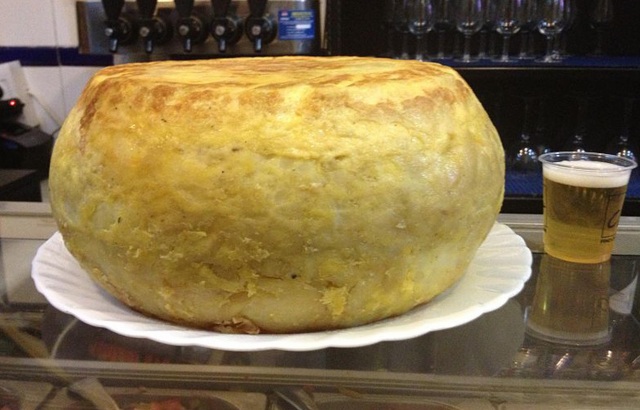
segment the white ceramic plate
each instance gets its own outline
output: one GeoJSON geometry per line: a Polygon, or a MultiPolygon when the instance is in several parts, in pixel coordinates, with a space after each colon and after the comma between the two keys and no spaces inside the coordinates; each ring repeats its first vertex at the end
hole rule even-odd
{"type": "Polygon", "coordinates": [[[495,310],[505,304],[509,298],[519,293],[530,276],[532,256],[523,239],[505,225],[496,223],[487,238],[479,249],[467,272],[457,284],[427,304],[414,309],[403,315],[367,325],[341,330],[280,335],[248,335],[226,334],[183,327],[148,317],[133,311],[101,289],[78,264],[65,247],[61,234],[57,233],[41,246],[33,260],[32,275],[37,288],[53,306],[62,311],[73,315],[87,324],[108,329],[124,336],[149,339],[166,344],[182,346],[198,346],[217,349],[239,351],[255,351],[273,349],[293,351],[303,351],[334,347],[355,347],[368,345],[383,341],[402,340],[415,337],[434,331],[455,327],[471,321],[484,313],[495,310]]]}

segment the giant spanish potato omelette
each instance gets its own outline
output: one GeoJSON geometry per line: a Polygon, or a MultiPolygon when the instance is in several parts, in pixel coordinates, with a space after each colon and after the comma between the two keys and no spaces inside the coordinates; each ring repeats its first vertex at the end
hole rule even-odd
{"type": "Polygon", "coordinates": [[[91,79],[63,126],[54,148],[50,176],[51,205],[67,248],[96,282],[131,308],[166,321],[224,332],[273,333],[302,332],[350,327],[401,314],[428,301],[457,282],[493,225],[503,199],[504,175],[503,150],[495,128],[470,88],[454,70],[437,64],[362,57],[265,57],[127,64],[104,68],[91,79]]]}

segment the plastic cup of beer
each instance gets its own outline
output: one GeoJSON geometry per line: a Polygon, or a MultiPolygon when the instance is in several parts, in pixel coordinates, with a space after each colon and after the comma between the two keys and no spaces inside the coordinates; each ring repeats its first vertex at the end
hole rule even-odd
{"type": "Polygon", "coordinates": [[[600,263],[610,259],[631,172],[637,165],[633,160],[608,154],[585,152],[553,152],[541,155],[539,159],[543,166],[543,206],[544,227],[543,240],[545,252],[554,257],[567,261],[578,263],[600,263]]]}

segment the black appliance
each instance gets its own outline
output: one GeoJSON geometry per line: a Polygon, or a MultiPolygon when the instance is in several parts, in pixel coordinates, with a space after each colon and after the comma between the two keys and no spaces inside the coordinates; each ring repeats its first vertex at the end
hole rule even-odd
{"type": "Polygon", "coordinates": [[[0,100],[0,169],[26,169],[35,170],[41,179],[47,178],[53,142],[52,136],[42,131],[37,127],[32,127],[17,121],[22,113],[24,105],[22,101],[16,98],[0,100]]]}

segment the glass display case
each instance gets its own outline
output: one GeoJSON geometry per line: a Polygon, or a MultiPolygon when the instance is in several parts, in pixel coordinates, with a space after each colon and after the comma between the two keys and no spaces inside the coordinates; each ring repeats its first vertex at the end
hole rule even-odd
{"type": "Polygon", "coordinates": [[[541,215],[501,214],[498,220],[522,237],[533,254],[532,275],[520,292],[499,307],[461,325],[398,341],[387,341],[351,348],[338,348],[242,351],[204,348],[197,345],[171,345],[144,338],[134,338],[89,325],[52,307],[35,288],[29,272],[36,250],[57,230],[47,203],[0,202],[1,301],[0,310],[0,409],[158,408],[239,409],[552,409],[596,408],[633,409],[640,403],[640,325],[638,318],[637,276],[640,271],[640,218],[623,217],[612,261],[607,265],[606,300],[608,341],[592,346],[561,344],[545,341],[526,330],[549,262],[541,251],[541,215]]]}

